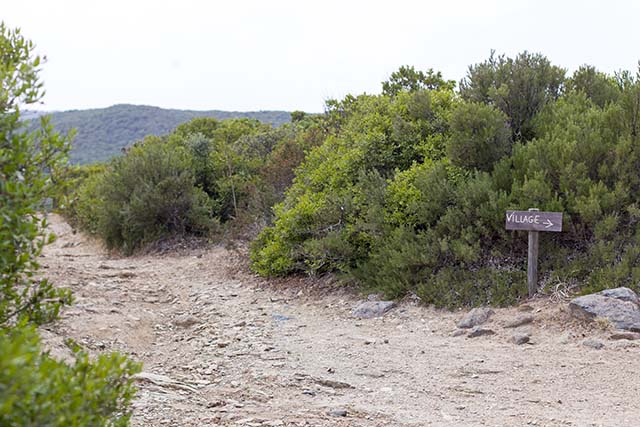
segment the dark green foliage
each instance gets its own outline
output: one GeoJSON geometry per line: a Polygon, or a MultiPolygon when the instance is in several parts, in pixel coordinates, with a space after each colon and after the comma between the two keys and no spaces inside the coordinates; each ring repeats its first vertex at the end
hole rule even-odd
{"type": "Polygon", "coordinates": [[[291,113],[291,122],[299,122],[303,120],[305,118],[306,114],[305,112],[301,111],[294,111],[292,112],[291,113]]]}
{"type": "Polygon", "coordinates": [[[0,329],[0,425],[8,427],[73,427],[96,426],[123,427],[128,426],[131,414],[129,407],[135,391],[130,377],[141,369],[139,365],[116,353],[101,355],[94,360],[90,360],[87,354],[76,349],[74,363],[68,364],[57,360],[42,351],[38,337],[33,327],[19,325],[10,330],[0,329]]]}
{"type": "Polygon", "coordinates": [[[575,71],[573,75],[567,82],[567,89],[570,91],[582,92],[596,105],[603,108],[609,103],[615,102],[620,98],[621,90],[614,77],[609,76],[604,73],[599,72],[592,66],[584,65],[575,71]]]}
{"type": "Polygon", "coordinates": [[[431,90],[438,90],[443,89],[452,90],[455,86],[455,81],[445,81],[442,76],[441,72],[436,72],[432,69],[427,70],[427,72],[420,71],[416,71],[413,66],[401,66],[398,70],[392,73],[388,81],[382,82],[382,87],[384,95],[394,96],[403,91],[413,92],[424,89],[431,90]]]}
{"type": "Polygon", "coordinates": [[[67,175],[81,177],[64,169],[69,139],[55,133],[47,119],[42,119],[36,131],[28,131],[21,120],[20,105],[34,104],[42,98],[42,85],[38,79],[40,58],[32,56],[33,44],[22,37],[19,30],[9,30],[0,22],[0,170],[0,425],[9,427],[128,426],[129,406],[134,392],[130,376],[139,369],[138,365],[117,354],[99,356],[92,362],[84,352],[75,351],[75,363],[70,365],[54,359],[41,349],[34,325],[54,320],[63,304],[71,303],[69,290],[55,288],[47,279],[40,277],[38,259],[45,244],[54,238],[46,232],[43,208],[46,200],[52,198],[63,200],[69,187],[55,188],[67,175]]]}
{"type": "Polygon", "coordinates": [[[98,213],[97,232],[104,240],[108,247],[121,249],[125,253],[131,253],[145,245],[163,237],[189,233],[206,235],[212,227],[211,207],[208,196],[195,186],[195,180],[191,167],[191,158],[186,149],[165,143],[151,137],[133,147],[126,156],[114,160],[95,189],[98,194],[98,213]]]}
{"type": "Polygon", "coordinates": [[[527,296],[527,288],[522,284],[526,282],[526,272],[520,270],[506,271],[489,268],[482,268],[478,270],[467,270],[454,267],[448,267],[441,270],[424,283],[419,285],[417,289],[417,294],[424,303],[446,308],[454,308],[459,307],[462,301],[471,306],[488,305],[507,306],[527,296]]]}
{"type": "Polygon", "coordinates": [[[624,125],[629,132],[632,139],[636,140],[640,135],[640,61],[637,74],[635,76],[627,71],[621,72],[617,77],[618,84],[622,90],[622,94],[620,100],[620,104],[623,114],[624,125]]]}
{"type": "Polygon", "coordinates": [[[473,103],[464,103],[455,109],[451,117],[451,134],[447,146],[447,153],[451,161],[455,165],[469,169],[476,169],[486,171],[490,171],[497,160],[510,153],[511,149],[510,131],[507,124],[507,117],[501,112],[488,105],[473,103]]]}
{"type": "Polygon", "coordinates": [[[23,38],[18,30],[10,30],[0,23],[0,117],[0,328],[24,317],[40,324],[57,316],[61,304],[69,302],[71,297],[67,290],[54,288],[46,279],[38,279],[34,277],[39,267],[38,258],[44,245],[54,238],[45,232],[46,220],[39,213],[45,199],[53,195],[54,184],[51,173],[55,173],[64,163],[69,142],[68,138],[55,133],[48,120],[42,118],[36,131],[27,132],[20,119],[20,104],[33,104],[38,102],[42,95],[42,86],[38,78],[40,58],[32,54],[33,44],[23,38]]]}
{"type": "MultiPolygon", "coordinates": [[[[63,214],[71,226],[84,228],[90,224],[97,224],[98,202],[95,200],[80,194],[87,189],[95,187],[99,181],[98,177],[106,170],[106,165],[101,163],[87,165],[68,165],[60,170],[53,176],[56,184],[53,205],[54,209],[63,214]]],[[[95,233],[96,229],[91,229],[90,232],[95,233]]]]}
{"type": "MultiPolygon", "coordinates": [[[[107,161],[114,157],[122,154],[122,150],[148,135],[154,135],[158,136],[170,133],[178,126],[195,118],[204,117],[222,120],[237,118],[257,119],[264,123],[279,126],[290,121],[290,113],[283,111],[232,112],[214,110],[210,111],[199,111],[164,109],[150,106],[121,104],[99,109],[77,110],[51,113],[51,122],[59,131],[66,132],[72,129],[77,129],[77,135],[73,143],[70,153],[70,161],[74,164],[84,164],[107,161]]],[[[37,127],[37,121],[33,121],[31,128],[37,127]]]]}
{"type": "Polygon", "coordinates": [[[469,67],[467,75],[460,83],[460,95],[467,101],[486,103],[494,106],[504,112],[509,118],[514,140],[520,140],[527,141],[536,136],[532,127],[532,121],[535,116],[546,104],[555,100],[561,95],[565,77],[565,70],[552,65],[547,58],[539,54],[532,54],[525,51],[514,59],[503,56],[495,57],[493,52],[487,61],[469,67]]]}

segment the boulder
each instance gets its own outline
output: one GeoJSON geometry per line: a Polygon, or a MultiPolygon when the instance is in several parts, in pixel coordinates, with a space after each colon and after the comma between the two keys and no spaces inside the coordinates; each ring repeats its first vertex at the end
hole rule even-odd
{"type": "Polygon", "coordinates": [[[630,289],[625,287],[618,287],[620,288],[607,289],[597,293],[597,294],[612,298],[615,298],[620,300],[632,302],[636,304],[640,304],[640,301],[636,293],[630,289]]]}
{"type": "Polygon", "coordinates": [[[482,324],[489,320],[494,311],[489,308],[483,307],[473,309],[464,316],[457,324],[458,328],[468,329],[482,324]]]}
{"type": "Polygon", "coordinates": [[[598,317],[604,318],[610,321],[615,328],[623,330],[627,330],[635,332],[640,332],[640,307],[637,296],[634,292],[627,288],[616,288],[607,290],[593,294],[582,296],[574,299],[570,302],[569,307],[571,312],[574,317],[584,320],[592,320],[598,317]]]}
{"type": "Polygon", "coordinates": [[[392,301],[365,301],[360,304],[355,308],[353,309],[352,314],[354,317],[361,318],[372,318],[381,316],[394,307],[395,303],[392,301]]]}

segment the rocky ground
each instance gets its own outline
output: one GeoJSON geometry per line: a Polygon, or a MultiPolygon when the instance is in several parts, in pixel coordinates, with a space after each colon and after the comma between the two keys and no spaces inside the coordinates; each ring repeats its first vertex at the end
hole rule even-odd
{"type": "Polygon", "coordinates": [[[456,326],[466,313],[435,310],[405,300],[381,317],[369,319],[353,318],[352,310],[360,301],[358,295],[334,287],[330,294],[311,279],[293,279],[288,282],[267,282],[246,271],[241,251],[225,248],[187,249],[169,254],[123,258],[107,254],[98,244],[71,230],[59,217],[51,216],[52,228],[60,238],[46,249],[43,259],[46,274],[57,284],[72,288],[77,302],[62,313],[62,320],[42,331],[45,343],[59,358],[68,356],[63,340],[69,336],[92,352],[121,351],[144,363],[134,408],[133,426],[525,426],[637,426],[640,413],[639,387],[640,347],[630,339],[612,340],[612,326],[605,322],[582,323],[572,318],[565,302],[539,299],[518,307],[496,310],[485,323],[474,329],[460,329],[456,326]]]}

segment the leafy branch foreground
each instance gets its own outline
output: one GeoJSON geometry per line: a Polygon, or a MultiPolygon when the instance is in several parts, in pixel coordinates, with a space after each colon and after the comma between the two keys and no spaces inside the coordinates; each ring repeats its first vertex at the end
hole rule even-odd
{"type": "Polygon", "coordinates": [[[135,388],[129,378],[141,369],[139,365],[116,353],[99,355],[94,361],[85,353],[75,348],[75,361],[70,364],[54,359],[47,353],[42,351],[37,333],[32,326],[21,325],[10,330],[5,329],[0,331],[0,422],[3,426],[39,427],[44,426],[104,426],[123,427],[129,425],[130,413],[129,404],[135,393],[135,388]]]}
{"type": "Polygon", "coordinates": [[[130,418],[129,405],[134,393],[131,375],[141,369],[139,365],[118,354],[101,355],[92,361],[87,353],[74,348],[74,362],[70,364],[54,359],[41,348],[35,325],[55,320],[62,305],[71,303],[71,291],[54,287],[49,281],[37,275],[40,267],[38,260],[44,245],[54,239],[46,230],[46,220],[40,215],[45,201],[54,196],[58,171],[65,164],[70,137],[57,134],[45,119],[41,119],[39,130],[28,132],[20,118],[20,106],[34,104],[41,99],[43,92],[38,77],[41,58],[33,55],[34,44],[23,37],[19,30],[11,30],[0,22],[0,159],[0,425],[10,427],[127,426],[130,418]]]}

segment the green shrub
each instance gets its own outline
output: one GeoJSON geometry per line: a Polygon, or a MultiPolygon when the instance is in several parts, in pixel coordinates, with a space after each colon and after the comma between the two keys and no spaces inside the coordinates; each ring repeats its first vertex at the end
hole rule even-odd
{"type": "Polygon", "coordinates": [[[106,170],[106,165],[98,163],[97,164],[77,166],[69,166],[61,171],[56,177],[57,189],[54,201],[55,208],[61,213],[72,226],[81,228],[93,235],[97,232],[98,215],[100,211],[100,201],[96,195],[95,190],[106,170]]]}
{"type": "Polygon", "coordinates": [[[418,286],[417,294],[425,304],[432,304],[438,307],[448,308],[452,309],[460,306],[463,301],[465,305],[473,306],[488,305],[507,306],[516,303],[527,295],[526,278],[526,272],[519,270],[500,270],[492,268],[482,268],[478,270],[469,270],[456,267],[447,267],[436,274],[418,286]]]}
{"type": "Polygon", "coordinates": [[[32,54],[33,44],[22,37],[19,30],[10,30],[0,23],[0,106],[0,327],[23,317],[39,323],[45,322],[56,316],[61,304],[71,302],[69,290],[57,289],[47,280],[34,278],[39,266],[38,259],[44,244],[54,239],[45,230],[46,220],[39,212],[46,200],[55,194],[53,177],[64,164],[68,150],[69,139],[54,132],[47,119],[42,119],[38,130],[31,132],[26,131],[24,122],[20,120],[20,104],[35,104],[41,99],[42,91],[38,77],[40,58],[32,54]]]}
{"type": "Polygon", "coordinates": [[[593,66],[583,65],[576,70],[572,76],[567,82],[567,89],[570,91],[582,92],[596,105],[603,108],[610,103],[614,103],[619,100],[621,92],[619,86],[614,78],[598,71],[593,66]]]}
{"type": "Polygon", "coordinates": [[[272,207],[283,199],[285,190],[293,178],[293,171],[301,162],[307,149],[317,144],[324,134],[322,117],[317,116],[303,116],[295,123],[275,129],[256,120],[244,119],[217,120],[210,118],[198,118],[179,126],[171,134],[160,137],[148,137],[137,143],[122,157],[114,160],[102,172],[83,178],[82,183],[66,197],[72,203],[67,203],[63,212],[71,223],[104,239],[108,247],[120,249],[123,253],[128,254],[154,241],[173,235],[205,235],[222,230],[236,236],[256,235],[255,229],[273,218],[272,207]]]}
{"type": "Polygon", "coordinates": [[[18,30],[9,30],[0,22],[0,57],[4,58],[0,66],[0,425],[9,427],[36,426],[56,427],[71,426],[128,426],[129,406],[133,393],[130,377],[140,367],[117,354],[100,356],[91,363],[87,354],[76,351],[74,364],[70,365],[54,359],[41,349],[34,325],[51,321],[56,318],[62,305],[71,302],[70,291],[56,288],[47,280],[40,277],[38,260],[44,245],[54,239],[46,231],[46,223],[42,211],[45,201],[65,193],[55,188],[57,178],[63,175],[69,139],[54,132],[47,120],[43,119],[37,131],[26,131],[20,115],[20,103],[29,105],[40,101],[42,92],[38,77],[40,59],[31,55],[33,44],[23,38],[18,30]]]}
{"type": "Polygon", "coordinates": [[[76,350],[75,359],[70,365],[53,358],[41,348],[38,337],[33,327],[20,325],[9,330],[0,329],[0,425],[10,427],[36,426],[40,427],[101,426],[128,426],[131,414],[129,407],[135,391],[130,377],[140,369],[139,365],[118,354],[100,355],[92,362],[86,353],[76,350]]]}
{"type": "Polygon", "coordinates": [[[398,92],[393,97],[363,95],[357,98],[347,97],[343,102],[330,102],[328,116],[337,124],[338,134],[329,134],[323,144],[310,150],[300,167],[283,203],[277,206],[273,228],[267,228],[254,244],[252,251],[253,268],[263,275],[281,275],[300,270],[315,274],[325,271],[350,271],[365,257],[381,233],[384,221],[383,201],[387,178],[421,160],[427,152],[441,152],[434,141],[447,130],[453,94],[449,88],[436,91],[398,92]]]}
{"type": "Polygon", "coordinates": [[[428,69],[426,73],[419,70],[417,72],[413,66],[401,66],[397,71],[393,72],[388,80],[382,83],[382,90],[385,95],[394,96],[402,92],[415,92],[424,89],[432,90],[444,88],[449,90],[453,89],[455,85],[455,81],[445,81],[440,71],[435,73],[433,69],[428,69]]]}
{"type": "MultiPolygon", "coordinates": [[[[191,167],[191,158],[186,149],[148,137],[144,142],[135,146],[123,157],[114,159],[109,168],[96,185],[96,191],[99,196],[97,234],[102,237],[109,248],[117,248],[129,254],[147,244],[164,237],[189,233],[205,235],[211,231],[213,224],[209,199],[203,191],[195,186],[195,181],[191,167]]],[[[82,189],[91,197],[90,189],[86,187],[82,189]]]]}
{"type": "Polygon", "coordinates": [[[511,149],[510,131],[507,124],[507,118],[502,112],[484,104],[472,103],[462,103],[453,112],[451,118],[451,134],[447,146],[447,155],[453,164],[464,168],[490,171],[498,160],[510,153],[511,149]]]}
{"type": "Polygon", "coordinates": [[[493,52],[487,61],[469,67],[467,75],[460,83],[460,95],[467,101],[486,103],[494,106],[504,112],[509,118],[509,122],[514,141],[529,141],[536,136],[532,122],[537,114],[549,103],[554,101],[560,97],[565,79],[565,70],[551,64],[547,58],[540,54],[533,54],[525,51],[512,59],[503,55],[496,57],[493,52]]]}
{"type": "Polygon", "coordinates": [[[504,230],[504,210],[534,208],[564,212],[563,233],[546,233],[541,236],[541,267],[544,282],[580,282],[585,291],[625,285],[636,289],[640,280],[640,211],[638,204],[640,189],[640,77],[622,72],[613,79],[600,75],[577,75],[572,88],[560,97],[564,70],[551,66],[544,57],[524,53],[514,60],[498,58],[472,68],[461,90],[463,102],[441,90],[414,89],[399,73],[398,87],[391,96],[351,96],[329,103],[327,115],[333,126],[323,144],[308,153],[276,214],[274,223],[259,236],[251,251],[253,269],[264,275],[277,275],[300,271],[312,274],[333,271],[363,287],[394,298],[416,292],[424,302],[447,307],[484,304],[511,304],[526,295],[526,235],[504,230]],[[513,146],[506,124],[507,116],[516,142],[513,146]]]}

